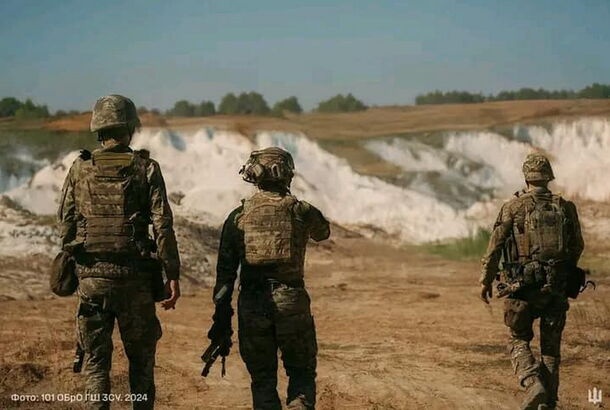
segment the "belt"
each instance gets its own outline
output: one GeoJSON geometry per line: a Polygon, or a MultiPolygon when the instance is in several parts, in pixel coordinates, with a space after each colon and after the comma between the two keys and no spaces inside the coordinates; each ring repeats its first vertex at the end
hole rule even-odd
{"type": "Polygon", "coordinates": [[[302,280],[282,282],[274,279],[265,279],[260,281],[244,282],[241,283],[241,288],[245,290],[268,290],[272,292],[277,289],[282,288],[304,288],[304,281],[302,280]]]}

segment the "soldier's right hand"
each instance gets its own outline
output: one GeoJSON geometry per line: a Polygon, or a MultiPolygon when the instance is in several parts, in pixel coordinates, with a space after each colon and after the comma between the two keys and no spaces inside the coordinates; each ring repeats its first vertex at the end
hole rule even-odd
{"type": "Polygon", "coordinates": [[[481,284],[481,287],[480,298],[484,303],[489,304],[489,302],[488,298],[492,298],[492,286],[490,285],[485,284],[481,284]]]}
{"type": "Polygon", "coordinates": [[[177,301],[181,294],[180,291],[179,280],[173,279],[175,280],[169,280],[166,284],[166,292],[169,296],[168,299],[161,301],[161,306],[166,310],[175,309],[175,305],[177,301]]]}

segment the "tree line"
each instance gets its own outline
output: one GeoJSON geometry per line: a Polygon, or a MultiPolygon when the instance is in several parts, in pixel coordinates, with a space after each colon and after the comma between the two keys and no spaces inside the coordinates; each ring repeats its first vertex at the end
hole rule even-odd
{"type": "Polygon", "coordinates": [[[47,105],[35,105],[31,99],[27,99],[23,102],[13,97],[5,97],[0,100],[0,117],[14,117],[20,119],[36,119],[49,117],[50,115],[47,105]]]}
{"type": "MultiPolygon", "coordinates": [[[[183,100],[177,101],[171,109],[165,113],[170,116],[180,116],[184,117],[220,115],[263,115],[282,116],[287,113],[296,114],[303,113],[303,108],[295,95],[276,102],[271,108],[261,93],[253,92],[243,92],[239,94],[229,93],[224,96],[216,108],[212,101],[204,100],[198,104],[183,100]]],[[[346,95],[339,94],[318,103],[314,111],[328,113],[361,111],[369,108],[350,93],[346,95]]]]}
{"type": "MultiPolygon", "coordinates": [[[[196,103],[183,99],[174,103],[173,107],[166,111],[164,115],[180,117],[194,117],[211,116],[219,114],[226,115],[242,115],[283,116],[287,113],[296,114],[302,113],[303,109],[297,97],[291,96],[276,102],[271,108],[262,94],[253,91],[238,93],[228,93],[222,97],[217,107],[213,101],[206,100],[196,103]]],[[[46,105],[36,105],[29,99],[22,102],[13,97],[7,97],[0,100],[0,117],[14,117],[20,119],[45,118],[51,116],[46,105]]],[[[347,95],[339,94],[320,102],[313,111],[328,113],[362,111],[369,107],[349,93],[347,95]]],[[[138,113],[142,114],[149,113],[161,115],[161,111],[155,108],[149,109],[141,105],[138,109],[138,113]]],[[[58,117],[79,114],[76,110],[69,111],[59,110],[53,115],[58,117]]]]}
{"type": "Polygon", "coordinates": [[[536,89],[532,88],[522,88],[517,90],[507,91],[501,91],[495,95],[491,94],[486,96],[481,93],[473,93],[466,91],[453,91],[443,92],[438,90],[424,94],[417,95],[415,101],[416,105],[435,104],[474,103],[493,101],[529,100],[548,99],[605,99],[610,98],[610,85],[604,84],[594,83],[578,91],[570,90],[548,90],[541,88],[536,89]]]}
{"type": "MultiPolygon", "coordinates": [[[[194,103],[187,100],[180,100],[175,103],[172,108],[166,111],[164,115],[180,117],[197,117],[218,115],[267,115],[281,117],[288,113],[293,114],[299,114],[304,111],[296,95],[277,101],[271,108],[261,93],[252,91],[237,94],[231,92],[223,96],[219,104],[215,105],[213,101],[205,100],[198,103],[194,103]]],[[[594,83],[578,91],[568,90],[548,90],[541,88],[523,88],[511,91],[502,91],[496,94],[487,95],[465,91],[450,91],[444,92],[438,90],[424,94],[417,95],[415,99],[415,105],[436,104],[467,103],[476,103],[492,101],[528,100],[541,99],[610,99],[610,85],[594,83]]],[[[30,99],[21,101],[13,97],[0,98],[0,117],[14,117],[18,119],[29,119],[46,118],[51,116],[47,105],[37,105],[30,99]]],[[[345,95],[338,94],[326,100],[319,102],[313,111],[323,113],[333,113],[363,111],[369,108],[360,100],[349,93],[345,95]]],[[[161,111],[157,109],[148,109],[144,107],[139,107],[137,112],[160,115],[161,111]]],[[[54,115],[59,116],[79,114],[76,110],[68,111],[58,110],[54,115]]]]}

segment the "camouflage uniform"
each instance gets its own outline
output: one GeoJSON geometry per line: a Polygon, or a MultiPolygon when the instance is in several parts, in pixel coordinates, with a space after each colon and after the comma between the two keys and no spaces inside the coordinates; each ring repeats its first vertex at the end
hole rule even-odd
{"type": "MultiPolygon", "coordinates": [[[[512,364],[522,386],[527,387],[537,378],[544,381],[548,406],[555,407],[559,382],[560,342],[569,306],[565,292],[566,279],[571,267],[576,266],[584,247],[576,207],[571,201],[560,200],[566,217],[564,252],[565,256],[561,262],[551,266],[540,262],[523,250],[519,252],[518,262],[524,266],[524,275],[533,274],[540,274],[548,280],[553,277],[551,289],[547,291],[539,286],[526,286],[511,294],[505,302],[504,320],[510,331],[509,348],[512,364]],[[540,365],[535,359],[530,348],[530,343],[533,338],[533,321],[540,317],[540,341],[542,359],[540,365]]],[[[553,194],[544,186],[532,186],[526,191],[517,193],[515,197],[503,205],[494,226],[486,253],[482,260],[482,272],[480,283],[490,287],[498,271],[503,248],[508,238],[516,238],[519,243],[519,233],[524,231],[527,204],[534,200],[551,200],[553,194]]],[[[524,248],[523,244],[516,243],[517,248],[524,248]]]]}
{"type": "MultiPolygon", "coordinates": [[[[101,395],[110,393],[109,373],[111,365],[113,327],[116,318],[129,364],[129,380],[132,393],[145,395],[146,400],[133,403],[133,407],[144,409],[153,408],[155,395],[154,368],[156,343],[161,336],[161,328],[155,313],[155,306],[152,293],[152,278],[143,258],[147,244],[156,249],[168,279],[178,279],[180,266],[177,244],[173,228],[173,219],[159,165],[144,154],[134,152],[127,146],[120,144],[82,154],[73,164],[64,183],[58,214],[62,248],[74,252],[77,263],[79,305],[77,313],[77,334],[79,343],[86,354],[85,369],[87,392],[101,399],[101,395]],[[130,181],[122,187],[125,196],[123,205],[118,207],[113,202],[119,194],[103,183],[97,192],[89,187],[99,175],[101,164],[122,164],[125,160],[128,165],[121,170],[130,181]],[[113,212],[123,212],[123,208],[129,212],[127,224],[114,225],[103,218],[116,218],[113,212]],[[155,242],[148,238],[148,221],[153,225],[155,242]],[[139,245],[136,250],[127,246],[134,243],[139,245]],[[127,237],[123,230],[124,226],[129,226],[127,237]],[[113,249],[104,253],[100,249],[113,249]],[[99,164],[94,164],[97,157],[99,164]]],[[[108,409],[110,402],[93,399],[89,404],[91,408],[108,409]]]]}
{"type": "MultiPolygon", "coordinates": [[[[281,352],[283,364],[289,379],[287,398],[288,408],[301,409],[313,409],[315,405],[316,390],[315,386],[317,346],[314,321],[310,308],[310,298],[304,286],[304,269],[305,250],[308,238],[319,241],[329,238],[330,232],[329,224],[320,211],[306,202],[297,200],[286,192],[261,190],[230,214],[224,223],[219,251],[215,294],[226,284],[232,289],[237,276],[237,271],[241,264],[240,279],[241,287],[238,302],[239,346],[241,355],[252,378],[251,386],[254,409],[282,409],[277,392],[278,348],[281,352]],[[262,196],[270,200],[291,200],[295,223],[299,225],[295,231],[296,255],[292,262],[257,265],[249,264],[246,259],[244,237],[248,230],[243,221],[248,201],[260,200],[262,196]]],[[[269,226],[274,223],[271,216],[269,226]]]]}

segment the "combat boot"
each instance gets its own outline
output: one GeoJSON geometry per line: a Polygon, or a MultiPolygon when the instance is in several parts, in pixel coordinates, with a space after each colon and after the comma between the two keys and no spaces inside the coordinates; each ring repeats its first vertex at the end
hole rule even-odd
{"type": "Polygon", "coordinates": [[[298,396],[288,403],[287,408],[289,410],[310,410],[314,408],[313,406],[307,404],[307,402],[304,395],[300,395],[298,396]]]}
{"type": "Polygon", "coordinates": [[[541,372],[547,392],[547,400],[546,404],[548,409],[555,409],[558,398],[559,376],[559,370],[560,358],[551,356],[542,356],[542,361],[541,372]]]}
{"type": "Polygon", "coordinates": [[[546,389],[541,381],[538,376],[531,376],[527,378],[521,382],[526,389],[526,395],[524,400],[520,408],[522,410],[538,410],[541,405],[546,405],[547,395],[546,389]]]}

